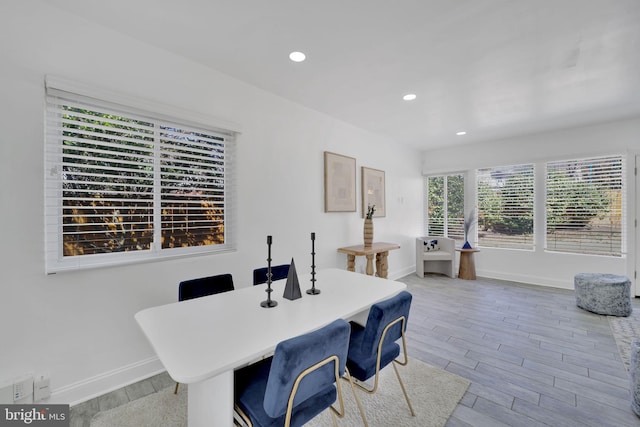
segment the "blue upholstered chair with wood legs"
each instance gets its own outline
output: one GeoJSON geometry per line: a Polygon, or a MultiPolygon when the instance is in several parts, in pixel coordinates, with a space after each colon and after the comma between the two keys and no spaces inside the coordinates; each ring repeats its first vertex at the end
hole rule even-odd
{"type": "Polygon", "coordinates": [[[396,364],[404,365],[408,363],[406,346],[405,333],[412,299],[412,295],[405,290],[395,296],[371,306],[365,327],[351,321],[351,335],[347,363],[347,367],[352,377],[358,380],[355,385],[363,391],[372,394],[377,391],[380,370],[392,362],[397,377],[412,415],[416,416],[398,371],[396,364]],[[375,376],[373,387],[369,389],[360,383],[366,381],[375,376]],[[397,360],[400,354],[399,338],[402,342],[404,361],[397,360]]]}
{"type": "MultiPolygon", "coordinates": [[[[271,270],[272,274],[272,281],[280,280],[287,278],[290,265],[285,263],[284,265],[272,266],[271,270]]],[[[253,286],[267,282],[267,275],[268,267],[256,269],[253,272],[253,286]]]]}
{"type": "Polygon", "coordinates": [[[335,424],[336,413],[341,419],[344,415],[344,406],[339,378],[344,374],[349,341],[350,326],[345,320],[337,320],[316,331],[280,342],[277,346],[273,356],[241,369],[235,372],[235,411],[248,426],[301,426],[329,407],[335,424]],[[339,411],[331,405],[338,399],[339,411]]]}
{"type": "MultiPolygon", "coordinates": [[[[234,286],[232,276],[231,274],[221,274],[207,277],[188,280],[179,283],[178,300],[183,301],[234,290],[234,286]]],[[[177,394],[179,387],[179,383],[176,383],[174,394],[177,394]]]]}

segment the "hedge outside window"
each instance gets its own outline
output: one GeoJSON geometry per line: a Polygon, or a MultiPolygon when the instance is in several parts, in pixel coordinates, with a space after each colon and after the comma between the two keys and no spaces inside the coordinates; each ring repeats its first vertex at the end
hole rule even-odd
{"type": "Polygon", "coordinates": [[[585,159],[550,162],[546,164],[546,250],[552,251],[613,256],[623,256],[624,205],[624,164],[622,156],[611,156],[585,159]]]}
{"type": "Polygon", "coordinates": [[[464,242],[464,177],[460,174],[455,174],[451,175],[426,177],[427,197],[427,215],[426,234],[430,236],[444,236],[452,238],[456,240],[457,244],[461,246],[464,242]]]}
{"type": "Polygon", "coordinates": [[[477,174],[478,220],[478,238],[479,246],[500,248],[523,249],[533,250],[534,246],[534,219],[534,166],[529,164],[478,169],[477,174]]]}
{"type": "Polygon", "coordinates": [[[232,248],[232,238],[229,227],[232,213],[232,178],[234,133],[181,122],[142,111],[47,87],[46,192],[47,272],[131,262],[162,257],[226,250],[232,248]]]}

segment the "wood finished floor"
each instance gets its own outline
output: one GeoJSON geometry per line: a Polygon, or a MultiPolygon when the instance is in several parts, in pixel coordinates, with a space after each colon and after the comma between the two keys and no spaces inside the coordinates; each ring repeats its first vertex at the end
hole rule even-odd
{"type": "MultiPolygon", "coordinates": [[[[447,423],[447,427],[480,426],[640,426],[640,420],[630,408],[628,373],[620,357],[606,316],[596,315],[577,308],[573,291],[479,278],[475,281],[452,279],[438,275],[429,275],[424,279],[410,275],[400,279],[414,296],[408,327],[408,351],[410,356],[470,380],[472,384],[447,423]]],[[[632,302],[634,310],[640,310],[640,302],[635,298],[632,302]]]]}

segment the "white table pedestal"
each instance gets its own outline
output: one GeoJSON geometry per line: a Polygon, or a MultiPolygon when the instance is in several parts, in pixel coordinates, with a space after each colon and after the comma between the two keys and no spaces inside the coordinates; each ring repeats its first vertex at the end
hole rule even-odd
{"type": "Polygon", "coordinates": [[[234,406],[233,397],[234,393],[233,389],[234,375],[234,371],[225,371],[216,376],[204,381],[193,383],[188,385],[188,427],[233,426],[233,410],[234,406]]]}

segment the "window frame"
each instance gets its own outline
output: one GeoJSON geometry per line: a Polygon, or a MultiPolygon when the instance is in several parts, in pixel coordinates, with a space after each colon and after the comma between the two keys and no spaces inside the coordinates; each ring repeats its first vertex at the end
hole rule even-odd
{"type": "Polygon", "coordinates": [[[133,98],[56,79],[47,78],[45,85],[45,179],[45,269],[47,274],[64,271],[126,264],[189,256],[221,253],[235,250],[235,235],[234,228],[236,212],[235,205],[235,152],[237,131],[232,123],[227,129],[218,126],[219,120],[198,114],[160,105],[155,109],[147,108],[151,103],[133,98]],[[221,136],[224,140],[222,144],[224,152],[224,243],[162,249],[161,238],[162,223],[161,206],[161,196],[163,185],[159,182],[160,168],[160,141],[157,129],[154,133],[153,166],[154,171],[153,198],[153,238],[150,248],[131,251],[100,253],[85,255],[63,256],[63,181],[61,169],[63,153],[63,128],[56,128],[61,120],[61,114],[52,109],[60,97],[63,103],[76,103],[80,108],[86,103],[106,109],[105,114],[116,111],[126,117],[151,121],[158,125],[178,126],[189,131],[221,136]],[[198,121],[190,120],[186,117],[196,117],[198,121]]]}

